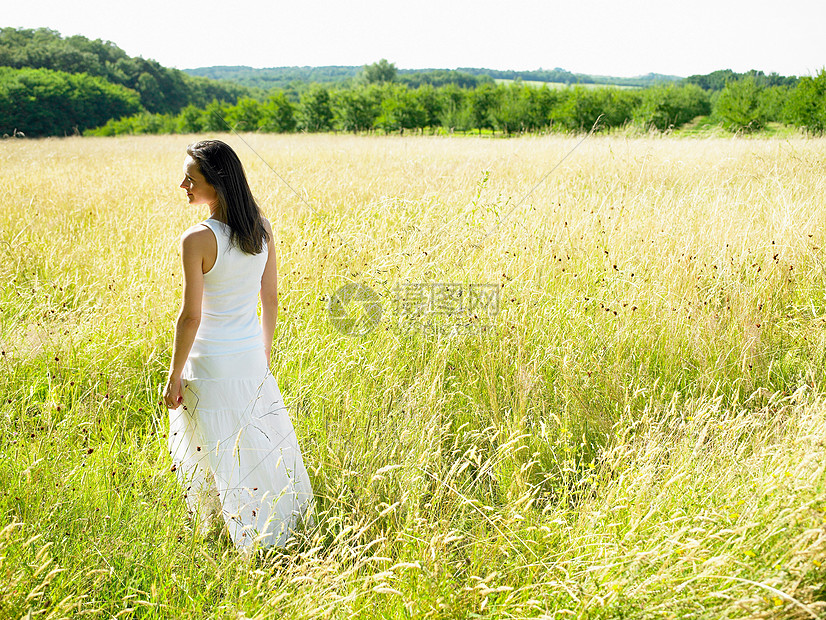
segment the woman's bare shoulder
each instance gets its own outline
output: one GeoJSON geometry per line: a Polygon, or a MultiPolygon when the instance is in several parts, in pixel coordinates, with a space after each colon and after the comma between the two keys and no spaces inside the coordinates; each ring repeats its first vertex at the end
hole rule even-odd
{"type": "Polygon", "coordinates": [[[190,249],[199,250],[208,248],[216,243],[214,233],[206,226],[200,223],[194,225],[186,230],[181,237],[181,245],[186,249],[190,249]]]}

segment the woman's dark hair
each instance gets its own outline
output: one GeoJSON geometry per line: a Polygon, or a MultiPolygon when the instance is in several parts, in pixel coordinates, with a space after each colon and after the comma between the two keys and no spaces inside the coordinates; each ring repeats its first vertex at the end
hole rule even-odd
{"type": "Polygon", "coordinates": [[[235,245],[248,254],[257,254],[263,251],[264,244],[270,239],[264,226],[261,212],[251,193],[240,159],[230,146],[220,140],[204,140],[189,145],[186,151],[196,162],[207,183],[213,186],[218,196],[218,217],[230,226],[230,244],[235,245]]]}

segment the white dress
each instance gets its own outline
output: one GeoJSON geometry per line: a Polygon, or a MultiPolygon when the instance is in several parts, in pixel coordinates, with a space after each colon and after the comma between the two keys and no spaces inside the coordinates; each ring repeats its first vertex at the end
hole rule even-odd
{"type": "Polygon", "coordinates": [[[205,274],[201,323],[182,374],[183,405],[170,412],[169,446],[175,471],[184,489],[188,508],[208,523],[211,512],[220,510],[233,542],[240,548],[259,546],[284,546],[296,527],[311,520],[313,494],[294,430],[278,386],[266,361],[257,309],[262,274],[267,260],[267,248],[260,254],[250,255],[229,244],[229,226],[213,219],[202,222],[215,234],[218,246],[217,260],[210,271],[205,274]]]}

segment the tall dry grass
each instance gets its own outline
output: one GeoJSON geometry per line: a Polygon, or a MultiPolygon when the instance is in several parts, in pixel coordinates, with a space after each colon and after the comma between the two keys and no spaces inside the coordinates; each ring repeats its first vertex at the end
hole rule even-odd
{"type": "Polygon", "coordinates": [[[557,136],[508,140],[247,135],[243,139],[301,194],[299,198],[235,136],[227,136],[246,164],[254,191],[275,226],[280,268],[280,312],[273,367],[293,416],[318,499],[318,523],[275,560],[251,561],[236,554],[222,537],[200,537],[188,520],[166,453],[165,413],[156,403],[168,360],[181,283],[176,241],[187,226],[206,216],[187,206],[179,189],[185,136],[0,142],[0,277],[2,288],[0,458],[0,616],[7,617],[342,617],[817,617],[823,613],[824,512],[826,508],[824,462],[824,169],[826,143],[815,141],[590,137],[524,201],[526,194],[579,140],[557,136]],[[500,309],[491,327],[464,313],[440,318],[444,332],[425,330],[392,304],[399,287],[420,283],[494,284],[500,287],[500,309]],[[385,312],[375,329],[361,338],[344,335],[329,323],[328,296],[348,282],[360,282],[380,294],[385,312]]]}

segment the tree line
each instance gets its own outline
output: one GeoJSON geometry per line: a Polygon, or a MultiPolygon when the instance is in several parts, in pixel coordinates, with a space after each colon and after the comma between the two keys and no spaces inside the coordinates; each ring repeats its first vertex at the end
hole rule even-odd
{"type": "Polygon", "coordinates": [[[499,132],[503,134],[556,131],[577,132],[590,130],[599,118],[597,130],[630,127],[643,131],[666,131],[681,127],[702,115],[733,132],[756,132],[771,122],[789,124],[820,135],[826,128],[826,70],[816,76],[801,78],[795,86],[763,84],[752,75],[730,82],[720,91],[708,91],[695,84],[663,85],[640,89],[566,87],[557,89],[524,85],[518,81],[508,84],[486,84],[467,90],[451,84],[438,88],[428,84],[415,88],[390,81],[379,81],[350,88],[331,88],[318,84],[312,85],[295,101],[285,91],[275,90],[264,100],[243,97],[234,104],[213,101],[203,108],[191,105],[175,116],[143,113],[111,121],[87,133],[94,135],[110,135],[152,133],[195,133],[215,131],[306,132],[340,131],[345,132],[499,132]]]}
{"type": "Polygon", "coordinates": [[[771,73],[767,75],[761,71],[753,70],[743,73],[738,73],[727,69],[712,72],[708,74],[696,75],[689,76],[682,81],[685,83],[696,84],[705,90],[712,91],[719,91],[724,89],[727,84],[746,78],[753,78],[758,85],[764,87],[780,86],[793,87],[798,83],[799,78],[792,76],[783,76],[776,73],[771,73]]]}
{"type": "MultiPolygon", "coordinates": [[[[517,71],[467,67],[453,70],[443,69],[393,69],[394,81],[414,87],[426,84],[440,86],[450,83],[469,88],[499,80],[554,83],[566,85],[587,84],[611,85],[642,88],[658,84],[683,82],[681,77],[650,73],[643,76],[625,77],[596,76],[571,72],[561,68],[517,71]]],[[[329,87],[348,87],[356,85],[363,80],[365,67],[355,66],[289,67],[254,68],[243,66],[212,66],[184,70],[190,75],[221,79],[265,90],[277,88],[300,93],[311,83],[323,83],[329,87]]]]}
{"type": "Polygon", "coordinates": [[[136,133],[193,133],[228,130],[274,132],[324,132],[328,131],[401,133],[443,130],[448,132],[495,131],[510,134],[551,130],[589,131],[599,116],[601,129],[635,123],[642,128],[663,130],[686,123],[695,117],[709,112],[709,96],[698,86],[666,86],[640,90],[574,87],[557,89],[524,85],[518,82],[506,85],[487,84],[471,89],[464,89],[452,84],[440,87],[425,85],[414,88],[392,82],[378,82],[351,88],[331,89],[319,84],[313,85],[294,102],[284,91],[275,90],[263,102],[247,97],[232,105],[215,101],[203,108],[189,106],[176,115],[140,114],[108,122],[105,126],[87,132],[92,135],[114,135],[136,133]]]}
{"type": "MultiPolygon", "coordinates": [[[[365,73],[365,67],[348,66],[292,67],[255,68],[244,66],[215,66],[184,70],[188,75],[206,77],[211,79],[226,80],[255,89],[262,93],[275,89],[282,89],[290,96],[298,96],[312,84],[321,82],[329,87],[343,88],[355,86],[369,80],[365,73]]],[[[437,86],[453,84],[466,88],[476,87],[484,83],[494,83],[494,79],[487,74],[473,74],[467,71],[440,69],[410,70],[393,68],[393,80],[409,86],[416,87],[426,84],[437,86]]]]}

